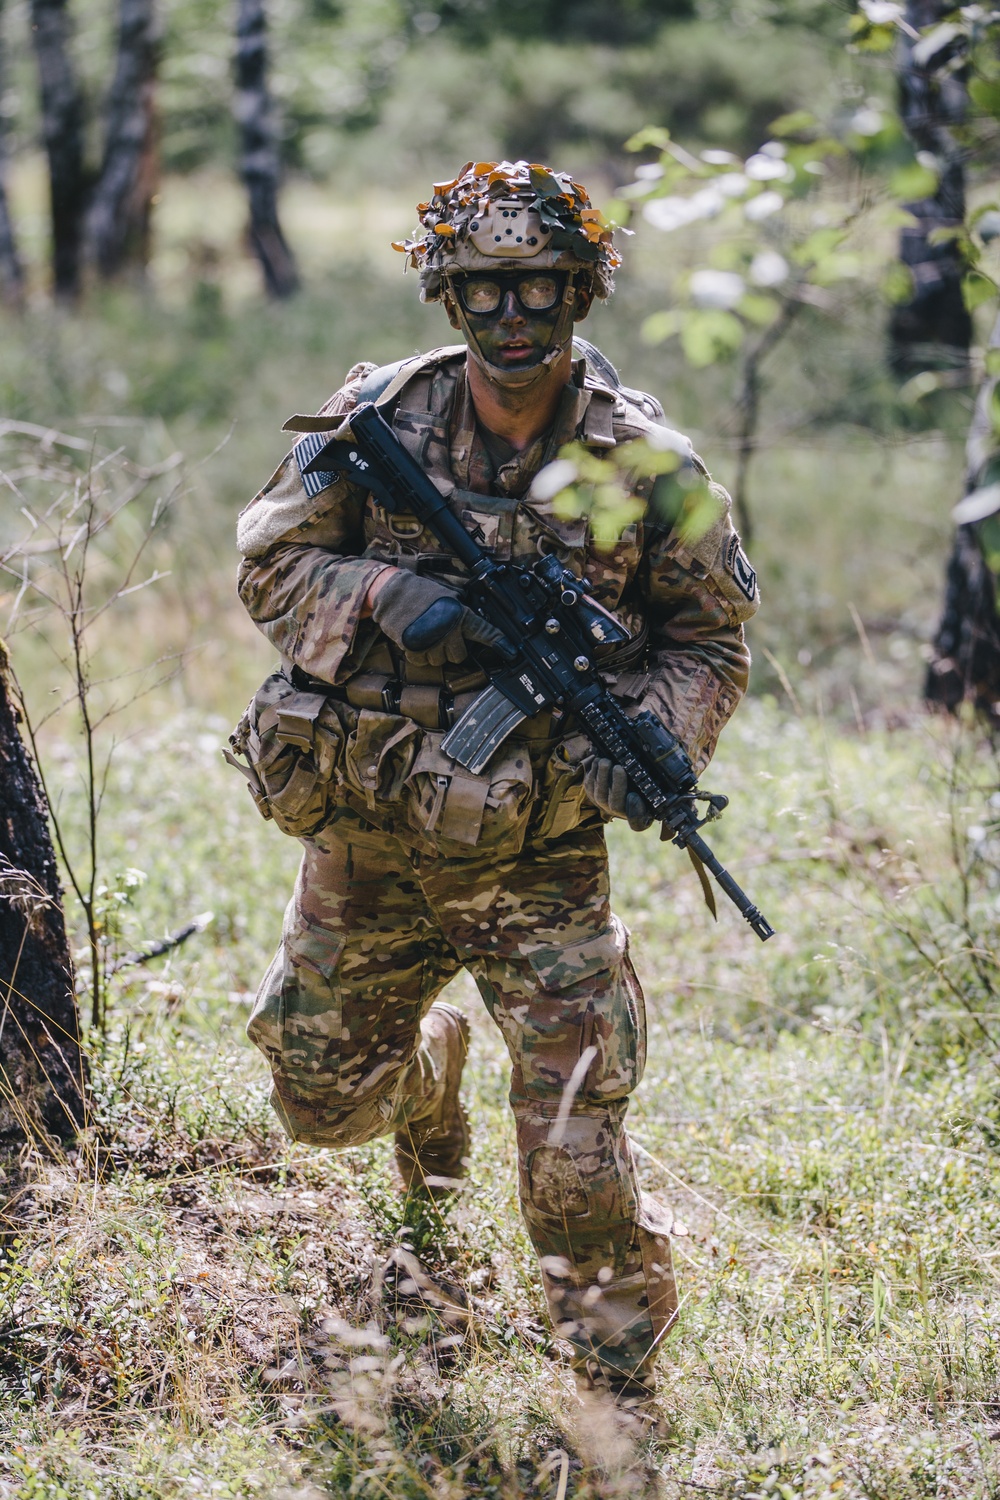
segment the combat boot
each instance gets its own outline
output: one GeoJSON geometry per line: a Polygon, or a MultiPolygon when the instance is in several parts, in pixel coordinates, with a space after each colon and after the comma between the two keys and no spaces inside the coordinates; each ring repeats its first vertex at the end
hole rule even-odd
{"type": "Polygon", "coordinates": [[[465,1161],[471,1148],[468,1118],[459,1096],[461,1079],[469,1044],[469,1025],[465,1016],[452,1005],[436,1001],[421,1022],[422,1044],[432,1059],[436,1084],[433,1108],[426,1118],[408,1119],[395,1134],[395,1158],[406,1190],[423,1189],[436,1196],[448,1193],[466,1173],[465,1161]]]}
{"type": "Polygon", "coordinates": [[[574,1370],[578,1392],[588,1413],[600,1422],[600,1412],[616,1431],[635,1440],[670,1440],[671,1428],[657,1407],[655,1377],[651,1371],[636,1372],[631,1376],[601,1368],[594,1359],[588,1359],[574,1370]]]}

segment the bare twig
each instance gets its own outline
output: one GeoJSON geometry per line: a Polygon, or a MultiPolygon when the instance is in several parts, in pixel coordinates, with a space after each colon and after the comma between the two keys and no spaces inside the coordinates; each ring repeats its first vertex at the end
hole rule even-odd
{"type": "Polygon", "coordinates": [[[108,679],[94,673],[90,631],[124,597],[159,581],[165,574],[154,567],[147,578],[137,580],[137,570],[160,521],[179,491],[178,483],[156,499],[150,516],[144,519],[135,545],[94,600],[96,543],[147,489],[151,479],[177,467],[179,454],[152,469],[130,464],[121,449],[97,454],[95,443],[36,424],[0,422],[0,437],[18,436],[36,444],[43,455],[56,446],[90,453],[90,462],[84,475],[65,474],[60,464],[40,471],[38,477],[50,477],[64,488],[42,514],[25,504],[24,513],[32,530],[26,544],[0,556],[0,569],[18,578],[17,607],[30,591],[65,625],[68,637],[67,649],[54,652],[69,678],[71,690],[52,712],[75,703],[83,738],[83,781],[86,828],[85,869],[70,856],[57,803],[49,794],[38,739],[39,730],[52,713],[34,719],[18,686],[19,708],[51,812],[54,838],[69,881],[84,915],[90,960],[91,1022],[96,1029],[104,1025],[108,979],[117,967],[150,960],[200,929],[194,924],[146,955],[132,954],[112,967],[101,906],[102,894],[100,832],[102,806],[116,744],[100,749],[97,738],[110,717],[123,706],[119,701],[100,709],[94,694],[108,679]],[[31,564],[35,557],[42,558],[40,575],[31,564]],[[124,486],[109,476],[128,474],[124,486]]]}
{"type": "Polygon", "coordinates": [[[145,950],[128,953],[113,963],[109,969],[109,974],[114,974],[126,968],[142,965],[162,956],[183,943],[190,937],[207,929],[214,919],[214,912],[204,912],[166,938],[155,943],[145,950]]]}
{"type": "Polygon", "coordinates": [[[761,390],[761,364],[785,336],[802,306],[802,300],[785,299],[777,317],[748,351],[742,365],[742,380],[737,402],[739,416],[736,477],[734,482],[733,501],[740,530],[747,543],[753,540],[753,526],[748,497],[749,468],[757,446],[761,390]]]}

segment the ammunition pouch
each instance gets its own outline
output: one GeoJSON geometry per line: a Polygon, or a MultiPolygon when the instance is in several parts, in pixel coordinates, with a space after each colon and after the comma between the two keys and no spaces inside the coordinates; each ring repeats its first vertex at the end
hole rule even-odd
{"type": "MultiPolygon", "coordinates": [[[[460,859],[483,853],[514,854],[522,847],[532,812],[534,780],[530,750],[522,740],[505,743],[483,775],[473,776],[440,751],[442,732],[421,723],[442,713],[443,688],[431,685],[407,685],[400,690],[410,713],[385,711],[388,679],[372,673],[351,680],[348,691],[279,671],[268,677],[254,696],[233,733],[224,757],[245,777],[257,809],[289,836],[312,840],[345,807],[416,851],[460,859]]],[[[475,694],[450,695],[460,713],[475,694]]]]}
{"type": "MultiPolygon", "coordinates": [[[[504,743],[482,775],[474,776],[441,751],[441,740],[487,684],[486,674],[473,664],[459,668],[413,668],[403,661],[397,676],[388,671],[362,671],[337,688],[292,667],[272,673],[257,691],[231,737],[225,758],[244,775],[258,811],[292,838],[314,839],[343,806],[419,852],[459,858],[485,852],[517,854],[526,839],[557,839],[593,816],[599,820],[584,792],[582,765],[587,743],[581,735],[560,738],[565,722],[558,712],[536,715],[519,726],[516,738],[504,743]]],[[[640,701],[650,678],[643,665],[645,637],[634,640],[601,664],[609,687],[624,700],[640,701]]]]}

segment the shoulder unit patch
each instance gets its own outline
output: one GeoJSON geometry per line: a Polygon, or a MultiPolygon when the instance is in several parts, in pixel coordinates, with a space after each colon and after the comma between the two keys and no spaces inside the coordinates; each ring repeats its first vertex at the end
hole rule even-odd
{"type": "Polygon", "coordinates": [[[728,544],[726,558],[726,566],[740,590],[749,601],[755,600],[757,591],[756,574],[743,550],[738,536],[733,535],[728,544]]]}

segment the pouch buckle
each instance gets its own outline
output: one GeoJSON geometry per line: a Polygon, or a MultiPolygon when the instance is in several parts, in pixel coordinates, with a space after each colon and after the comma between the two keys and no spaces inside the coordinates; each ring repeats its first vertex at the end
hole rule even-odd
{"type": "Polygon", "coordinates": [[[326,694],[300,692],[290,697],[285,704],[276,708],[276,735],[281,742],[306,752],[312,751],[314,741],[314,725],[326,702],[326,694]]]}

